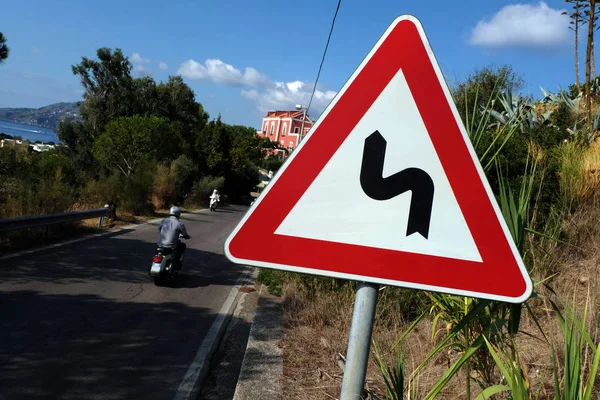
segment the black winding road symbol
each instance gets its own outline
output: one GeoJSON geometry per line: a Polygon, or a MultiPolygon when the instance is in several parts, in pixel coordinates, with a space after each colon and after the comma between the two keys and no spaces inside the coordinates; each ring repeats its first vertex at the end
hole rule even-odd
{"type": "Polygon", "coordinates": [[[373,199],[382,201],[391,199],[408,191],[412,191],[412,195],[409,214],[406,237],[416,232],[421,234],[424,238],[428,238],[433,203],[434,187],[433,181],[428,173],[418,168],[408,168],[398,172],[386,178],[382,177],[387,143],[384,137],[377,130],[370,135],[365,140],[360,178],[361,187],[366,195],[373,199]]]}

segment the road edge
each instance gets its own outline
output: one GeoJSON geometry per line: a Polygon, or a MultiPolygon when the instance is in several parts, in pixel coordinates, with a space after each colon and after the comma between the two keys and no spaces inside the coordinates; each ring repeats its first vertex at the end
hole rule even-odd
{"type": "Polygon", "coordinates": [[[244,286],[248,280],[256,280],[257,269],[248,267],[244,270],[231,290],[229,295],[210,328],[204,340],[200,346],[194,358],[175,393],[173,400],[186,400],[195,399],[198,395],[209,373],[212,358],[216,352],[225,333],[233,313],[236,308],[242,293],[239,292],[240,287],[244,286]]]}
{"type": "Polygon", "coordinates": [[[283,350],[280,345],[283,334],[283,317],[282,298],[271,295],[265,285],[261,285],[259,296],[249,337],[237,382],[233,400],[251,400],[255,399],[268,400],[279,400],[283,398],[282,388],[283,368],[283,350]]]}

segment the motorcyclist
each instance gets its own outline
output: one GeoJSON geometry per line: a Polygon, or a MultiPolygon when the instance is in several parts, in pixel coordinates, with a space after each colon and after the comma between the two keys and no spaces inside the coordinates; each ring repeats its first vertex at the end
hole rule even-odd
{"type": "Polygon", "coordinates": [[[159,227],[159,238],[157,243],[158,247],[172,249],[174,252],[174,258],[177,269],[181,269],[181,263],[180,261],[186,248],[186,245],[180,241],[179,237],[180,233],[185,239],[190,239],[190,238],[184,225],[180,220],[181,211],[179,207],[174,206],[169,209],[169,217],[163,219],[159,227]]]}
{"type": "Polygon", "coordinates": [[[209,198],[211,199],[211,204],[212,206],[214,201],[214,207],[216,208],[220,200],[220,196],[217,189],[214,189],[212,194],[209,198]]]}

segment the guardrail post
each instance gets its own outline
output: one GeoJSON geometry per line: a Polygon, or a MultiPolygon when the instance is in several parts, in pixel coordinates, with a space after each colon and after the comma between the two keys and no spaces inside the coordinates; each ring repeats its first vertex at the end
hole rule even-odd
{"type": "MultiPolygon", "coordinates": [[[[99,220],[98,227],[98,228],[102,228],[105,216],[106,215],[102,215],[99,220]]],[[[110,204],[105,204],[104,208],[108,209],[107,214],[110,210],[110,204]]],[[[112,201],[111,202],[112,204],[112,201]]]]}

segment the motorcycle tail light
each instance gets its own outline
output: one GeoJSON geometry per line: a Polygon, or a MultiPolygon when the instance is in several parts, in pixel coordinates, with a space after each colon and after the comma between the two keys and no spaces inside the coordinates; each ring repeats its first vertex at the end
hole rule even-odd
{"type": "Polygon", "coordinates": [[[153,258],[153,262],[156,263],[161,263],[163,259],[163,256],[161,255],[155,255],[153,258]]]}

